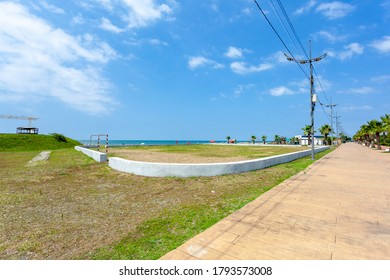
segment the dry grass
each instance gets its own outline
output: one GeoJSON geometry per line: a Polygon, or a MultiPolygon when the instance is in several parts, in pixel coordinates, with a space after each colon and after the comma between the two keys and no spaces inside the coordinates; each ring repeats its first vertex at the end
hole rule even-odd
{"type": "Polygon", "coordinates": [[[294,152],[308,149],[307,147],[295,146],[270,146],[248,145],[216,145],[218,144],[209,145],[201,144],[203,145],[155,146],[142,146],[118,147],[109,149],[109,155],[123,158],[131,160],[151,162],[174,163],[207,163],[230,162],[247,160],[294,152]]]}
{"type": "MultiPolygon", "coordinates": [[[[225,215],[241,206],[263,191],[295,173],[296,167],[285,165],[248,173],[213,177],[175,178],[150,178],[121,173],[112,170],[105,164],[96,163],[84,155],[71,149],[52,151],[49,160],[28,168],[25,164],[40,152],[1,152],[0,171],[0,259],[72,259],[93,257],[98,248],[111,248],[118,242],[129,236],[137,237],[137,228],[147,221],[182,210],[188,207],[202,207],[212,213],[218,213],[217,217],[225,215]]],[[[109,253],[102,258],[112,258],[113,254],[109,253]]],[[[116,258],[132,258],[127,255],[116,258]]],[[[152,257],[148,254],[145,258],[152,257]]]]}

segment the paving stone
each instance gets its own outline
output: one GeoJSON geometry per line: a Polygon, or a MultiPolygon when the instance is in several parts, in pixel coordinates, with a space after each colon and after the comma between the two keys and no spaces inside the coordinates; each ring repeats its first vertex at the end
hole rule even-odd
{"type": "Polygon", "coordinates": [[[379,260],[377,259],[390,260],[390,155],[378,150],[373,150],[354,143],[348,143],[342,145],[330,154],[315,162],[304,171],[288,179],[239,210],[160,259],[187,259],[191,258],[206,260],[247,259],[314,260],[379,260]]]}

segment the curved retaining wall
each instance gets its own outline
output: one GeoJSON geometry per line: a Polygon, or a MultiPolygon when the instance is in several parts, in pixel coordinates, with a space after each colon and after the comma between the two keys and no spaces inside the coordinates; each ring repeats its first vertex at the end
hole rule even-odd
{"type": "MultiPolygon", "coordinates": [[[[114,169],[120,171],[133,174],[151,177],[167,177],[171,176],[180,177],[205,176],[212,176],[236,173],[241,173],[261,169],[275,165],[288,162],[307,156],[311,154],[311,150],[306,150],[297,152],[253,160],[234,162],[198,164],[190,164],[160,163],[144,162],[128,160],[116,157],[109,157],[109,166],[114,169]]],[[[319,147],[315,149],[315,153],[328,149],[330,147],[319,147]]]]}
{"type": "Polygon", "coordinates": [[[102,152],[94,151],[90,149],[79,146],[75,146],[75,150],[80,151],[85,154],[94,159],[95,161],[100,162],[107,162],[107,154],[102,152]]]}

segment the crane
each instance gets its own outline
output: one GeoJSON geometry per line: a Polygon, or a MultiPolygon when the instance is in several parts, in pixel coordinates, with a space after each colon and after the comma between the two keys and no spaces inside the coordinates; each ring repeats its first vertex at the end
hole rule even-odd
{"type": "Polygon", "coordinates": [[[24,116],[10,115],[0,115],[0,118],[7,119],[17,119],[28,120],[28,127],[32,127],[32,121],[38,120],[40,118],[35,117],[27,116],[29,117],[24,116]]]}
{"type": "Polygon", "coordinates": [[[30,116],[26,116],[10,115],[0,115],[0,118],[7,119],[15,119],[28,120],[28,127],[26,128],[18,127],[17,130],[18,133],[32,133],[37,134],[38,132],[38,128],[33,128],[32,125],[32,121],[38,120],[40,118],[30,116]]]}

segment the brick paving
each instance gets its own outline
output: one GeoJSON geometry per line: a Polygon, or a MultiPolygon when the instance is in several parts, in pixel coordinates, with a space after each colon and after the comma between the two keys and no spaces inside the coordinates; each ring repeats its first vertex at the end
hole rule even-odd
{"type": "Polygon", "coordinates": [[[285,181],[236,212],[227,217],[202,233],[189,240],[185,244],[163,256],[161,260],[275,260],[329,260],[333,259],[360,260],[390,260],[390,154],[375,150],[353,143],[348,143],[342,145],[334,151],[314,163],[305,170],[285,181]]]}

